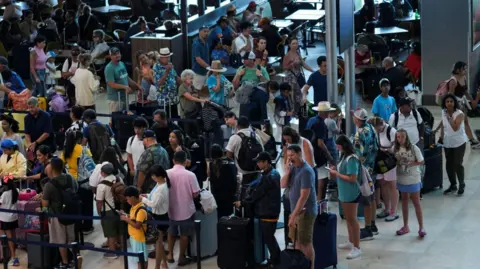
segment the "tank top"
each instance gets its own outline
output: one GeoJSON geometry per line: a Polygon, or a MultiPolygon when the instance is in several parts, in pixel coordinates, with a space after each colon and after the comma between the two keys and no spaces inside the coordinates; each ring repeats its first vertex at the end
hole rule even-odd
{"type": "Polygon", "coordinates": [[[457,84],[454,90],[454,95],[457,97],[462,98],[467,92],[467,87],[468,89],[466,82],[465,85],[461,85],[459,81],[457,79],[457,84]]]}
{"type": "Polygon", "coordinates": [[[35,52],[37,56],[36,58],[35,67],[36,70],[42,70],[46,69],[46,65],[47,57],[43,49],[37,48],[39,47],[34,46],[33,49],[35,52]]]}
{"type": "MultiPolygon", "coordinates": [[[[468,141],[468,138],[465,131],[465,127],[464,122],[461,123],[459,129],[456,131],[454,131],[449,122],[447,118],[447,114],[446,110],[442,110],[442,121],[444,128],[444,133],[443,146],[446,148],[454,148],[458,147],[462,145],[468,141]]],[[[457,109],[453,114],[452,117],[454,120],[455,118],[463,113],[462,111],[457,109]]]]}
{"type": "MultiPolygon", "coordinates": [[[[305,161],[306,159],[306,157],[304,147],[304,142],[305,140],[308,144],[309,149],[310,147],[310,151],[312,154],[313,155],[313,150],[314,150],[312,145],[310,141],[302,137],[300,137],[300,139],[299,144],[298,144],[302,151],[302,156],[305,161]]],[[[312,169],[313,168],[316,166],[315,161],[312,155],[313,163],[314,161],[312,169]]]]}

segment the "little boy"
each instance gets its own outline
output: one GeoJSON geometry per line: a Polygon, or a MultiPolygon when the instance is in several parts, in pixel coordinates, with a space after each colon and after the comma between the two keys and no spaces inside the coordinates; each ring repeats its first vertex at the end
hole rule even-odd
{"type": "MultiPolygon", "coordinates": [[[[148,268],[148,253],[145,234],[146,227],[145,227],[144,223],[147,219],[147,212],[143,206],[141,202],[140,194],[138,189],[132,186],[130,186],[125,189],[124,195],[128,203],[131,207],[129,215],[127,215],[122,209],[121,214],[121,220],[126,222],[128,225],[128,233],[130,237],[130,243],[132,250],[132,252],[136,253],[143,252],[146,268],[148,268]]],[[[138,269],[142,269],[140,261],[138,258],[134,258],[137,261],[138,269]]]]}
{"type": "Polygon", "coordinates": [[[389,121],[391,114],[397,111],[397,108],[395,98],[389,95],[390,87],[390,82],[387,78],[380,79],[379,85],[381,90],[381,94],[375,98],[372,107],[372,113],[376,116],[380,117],[387,122],[389,121]]]}
{"type": "Polygon", "coordinates": [[[337,135],[341,133],[341,124],[342,118],[340,117],[341,111],[340,107],[336,104],[331,104],[331,108],[335,108],[335,110],[329,112],[327,117],[324,121],[327,127],[328,131],[328,138],[325,143],[329,152],[333,159],[331,165],[335,165],[338,158],[338,152],[336,146],[336,141],[337,135]]]}

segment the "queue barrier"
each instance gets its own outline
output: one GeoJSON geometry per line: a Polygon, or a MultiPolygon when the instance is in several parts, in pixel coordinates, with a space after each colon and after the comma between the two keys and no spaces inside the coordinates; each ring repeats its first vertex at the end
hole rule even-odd
{"type": "MultiPolygon", "coordinates": [[[[45,229],[41,228],[40,231],[40,242],[12,238],[8,238],[4,235],[0,237],[2,244],[3,255],[9,252],[8,241],[24,245],[36,245],[41,247],[41,268],[46,269],[45,264],[45,247],[56,247],[72,249],[75,266],[76,269],[79,269],[78,257],[81,250],[87,250],[96,252],[109,253],[124,257],[124,268],[128,269],[128,257],[138,257],[140,262],[141,268],[147,269],[143,252],[139,253],[127,252],[126,247],[126,233],[123,237],[123,251],[117,251],[92,247],[85,245],[83,239],[83,233],[76,229],[75,242],[68,244],[57,244],[44,242],[45,236],[45,229]],[[79,235],[77,238],[77,231],[79,231],[79,235]]],[[[91,216],[77,215],[55,214],[43,212],[22,211],[18,210],[4,209],[0,208],[0,212],[39,216],[41,226],[45,223],[46,218],[60,218],[76,220],[115,220],[120,221],[120,216],[91,216]]],[[[201,225],[201,220],[195,220],[190,223],[195,226],[196,247],[196,253],[201,253],[201,239],[200,235],[201,225]]],[[[159,225],[169,225],[168,221],[149,220],[144,223],[159,225]]],[[[201,258],[197,257],[196,261],[197,269],[201,269],[201,258]]],[[[4,269],[8,269],[8,259],[3,259],[3,265],[4,269]]],[[[18,228],[22,230],[28,230],[23,227],[18,228]]],[[[77,222],[71,225],[76,225],[79,223],[77,222]]]]}

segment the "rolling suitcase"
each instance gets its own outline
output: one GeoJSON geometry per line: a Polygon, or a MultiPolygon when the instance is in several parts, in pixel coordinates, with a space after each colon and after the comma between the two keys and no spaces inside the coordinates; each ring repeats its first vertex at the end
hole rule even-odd
{"type": "Polygon", "coordinates": [[[443,188],[443,163],[442,146],[436,145],[432,148],[426,149],[424,150],[425,172],[423,182],[422,193],[426,193],[431,191],[437,188],[443,188]]]}
{"type": "Polygon", "coordinates": [[[256,218],[254,218],[254,255],[255,263],[258,264],[262,264],[269,258],[269,254],[268,249],[265,243],[264,243],[262,231],[260,225],[260,220],[256,218]]]}
{"type": "MultiPolygon", "coordinates": [[[[200,259],[208,257],[214,256],[217,251],[217,247],[218,243],[217,238],[217,228],[216,230],[218,219],[217,214],[217,210],[215,210],[207,215],[201,212],[202,211],[197,211],[195,215],[196,220],[201,220],[201,231],[200,236],[201,240],[201,248],[200,259]]],[[[190,256],[194,258],[198,258],[196,246],[196,236],[193,236],[191,241],[189,250],[190,256]]]]}
{"type": "Polygon", "coordinates": [[[295,249],[295,242],[298,235],[296,229],[295,232],[294,249],[286,249],[281,252],[280,259],[280,263],[277,267],[277,269],[310,269],[311,265],[311,261],[307,259],[303,252],[297,249],[295,249]]]}
{"type": "MultiPolygon", "coordinates": [[[[27,246],[28,269],[29,267],[34,269],[41,268],[41,246],[31,244],[27,246]]],[[[50,248],[46,247],[44,251],[44,262],[45,268],[54,268],[57,264],[55,263],[56,253],[59,250],[56,248],[50,248]]],[[[40,242],[41,240],[40,234],[36,233],[27,233],[27,241],[40,242]]],[[[49,236],[45,234],[44,238],[45,242],[49,242],[49,236]]]]}
{"type": "Polygon", "coordinates": [[[220,269],[244,269],[247,263],[248,257],[247,246],[248,248],[248,227],[250,220],[247,218],[242,218],[234,216],[222,217],[217,224],[218,246],[218,253],[217,264],[220,269]]]}
{"type": "MultiPolygon", "coordinates": [[[[317,217],[314,224],[313,241],[313,246],[316,253],[321,254],[315,256],[315,262],[314,269],[324,269],[331,266],[335,268],[338,262],[337,253],[337,244],[336,240],[337,236],[337,218],[336,214],[321,212],[317,217]]],[[[318,208],[326,207],[326,202],[322,202],[318,208]]]]}
{"type": "MultiPolygon", "coordinates": [[[[18,210],[21,211],[30,212],[34,212],[36,208],[40,207],[40,201],[18,201],[17,204],[18,210]]],[[[23,240],[26,238],[26,230],[22,229],[25,225],[25,216],[27,215],[22,214],[18,214],[18,225],[20,229],[16,229],[16,238],[23,240]]]]}

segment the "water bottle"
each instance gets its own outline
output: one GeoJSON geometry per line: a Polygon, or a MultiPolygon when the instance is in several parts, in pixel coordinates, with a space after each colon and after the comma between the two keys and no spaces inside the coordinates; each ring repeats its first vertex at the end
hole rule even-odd
{"type": "Polygon", "coordinates": [[[111,146],[115,146],[116,144],[116,140],[112,137],[111,139],[110,137],[110,142],[111,146]]]}

